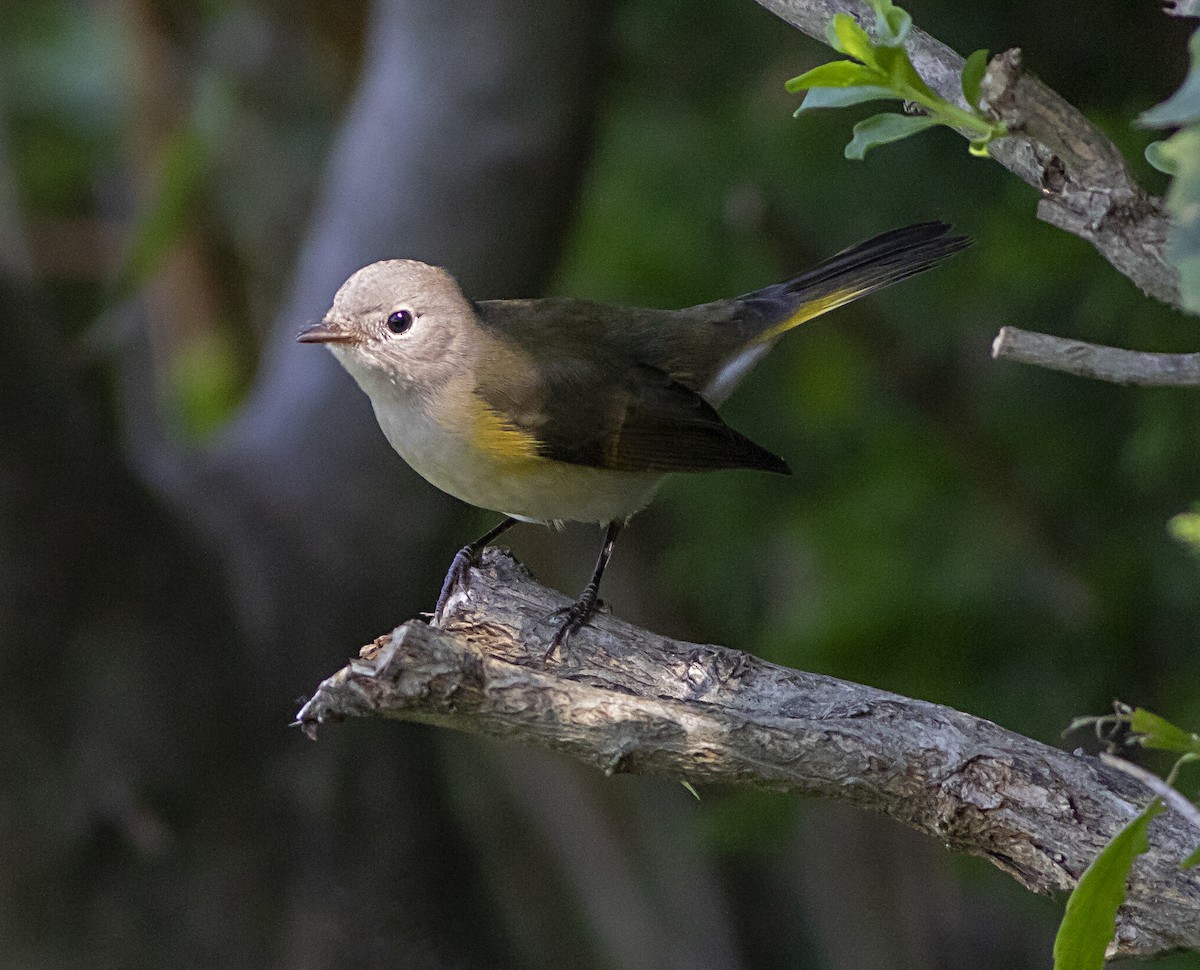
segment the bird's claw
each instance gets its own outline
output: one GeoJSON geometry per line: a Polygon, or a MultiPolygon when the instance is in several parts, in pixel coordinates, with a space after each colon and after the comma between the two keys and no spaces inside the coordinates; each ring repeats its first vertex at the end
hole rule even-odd
{"type": "Polygon", "coordinates": [[[564,617],[553,636],[549,647],[544,655],[542,660],[548,660],[558,648],[565,646],[573,635],[578,632],[601,606],[601,601],[585,596],[579,600],[556,610],[549,615],[548,619],[564,617]]]}
{"type": "Polygon", "coordinates": [[[474,550],[468,546],[459,550],[452,561],[443,583],[433,615],[436,626],[443,622],[445,612],[453,596],[460,590],[465,594],[469,593],[470,571],[475,562],[474,550]]]}

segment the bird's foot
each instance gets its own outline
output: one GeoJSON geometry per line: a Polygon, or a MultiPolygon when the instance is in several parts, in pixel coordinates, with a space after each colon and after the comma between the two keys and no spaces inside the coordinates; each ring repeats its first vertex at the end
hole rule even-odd
{"type": "Polygon", "coordinates": [[[581,629],[602,604],[598,597],[597,590],[589,586],[577,601],[550,614],[550,619],[563,617],[543,658],[547,661],[559,647],[565,647],[571,637],[581,629]]]}
{"type": "Polygon", "coordinates": [[[468,545],[459,550],[456,554],[445,577],[433,616],[435,625],[441,625],[446,610],[454,594],[460,590],[465,594],[469,591],[470,571],[477,561],[480,552],[474,546],[468,545]]]}

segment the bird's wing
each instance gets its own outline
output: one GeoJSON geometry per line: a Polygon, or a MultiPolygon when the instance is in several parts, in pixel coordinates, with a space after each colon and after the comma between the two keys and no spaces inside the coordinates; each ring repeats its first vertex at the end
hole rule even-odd
{"type": "Polygon", "coordinates": [[[746,468],[788,473],[787,463],[730,427],[701,396],[650,365],[631,363],[616,380],[608,380],[587,390],[585,403],[572,393],[547,410],[547,418],[537,433],[543,455],[558,461],[623,471],[674,472],[702,471],[729,468],[746,468]],[[563,404],[576,412],[563,414],[563,404]]]}
{"type": "MultiPolygon", "coordinates": [[[[601,312],[598,307],[573,302],[561,305],[564,327],[542,325],[535,340],[515,305],[481,304],[481,316],[507,351],[480,362],[475,393],[503,424],[533,439],[541,457],[574,465],[630,472],[679,472],[742,468],[788,473],[787,463],[728,426],[701,395],[654,365],[640,360],[610,336],[611,328],[586,326],[589,312],[601,312]]],[[[550,312],[549,305],[534,309],[541,314],[550,312]]]]}

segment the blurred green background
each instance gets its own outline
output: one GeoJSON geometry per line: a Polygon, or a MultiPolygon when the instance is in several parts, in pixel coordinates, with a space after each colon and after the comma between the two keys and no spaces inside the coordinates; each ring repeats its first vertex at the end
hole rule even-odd
{"type": "MultiPolygon", "coordinates": [[[[1074,715],[1105,712],[1114,698],[1148,707],[1193,730],[1200,722],[1198,559],[1166,526],[1200,497],[1200,406],[1194,392],[1122,388],[989,360],[990,342],[1003,324],[1154,352],[1196,350],[1196,322],[1145,299],[1083,242],[1036,221],[1034,192],[939,129],[848,163],[840,154],[853,123],[873,106],[793,117],[783,82],[833,55],[747,0],[626,0],[589,6],[599,67],[580,97],[579,172],[542,258],[540,293],[672,307],[739,293],[782,279],[847,245],[905,223],[941,218],[975,239],[974,248],[933,272],[814,322],[788,338],[723,409],[729,422],[792,464],[792,478],[733,473],[673,479],[618,548],[605,591],[616,612],[674,636],[740,647],[772,660],[951,705],[1055,745],[1074,715]]],[[[1044,967],[1062,902],[1030,898],[998,872],[845,808],[750,792],[703,792],[700,803],[665,781],[595,778],[556,758],[417,728],[344,726],[316,749],[283,732],[291,701],[367,639],[434,601],[441,569],[492,517],[446,503],[423,532],[418,576],[396,569],[395,597],[325,636],[292,679],[266,607],[203,605],[232,617],[218,633],[201,626],[192,652],[171,654],[172,680],[142,685],[154,702],[123,709],[126,656],[102,679],[90,671],[127,629],[89,630],[62,585],[57,618],[77,646],[54,661],[79,677],[51,706],[22,700],[5,717],[27,743],[5,755],[12,797],[1,802],[8,856],[0,915],[0,963],[15,966],[467,966],[1044,967]],[[379,864],[387,875],[356,874],[379,845],[408,838],[393,793],[423,787],[422,816],[447,820],[420,844],[458,848],[379,864]],[[104,717],[127,725],[129,757],[81,744],[105,689],[104,717]],[[97,811],[88,778],[122,776],[111,764],[132,764],[121,812],[97,811]],[[215,741],[198,756],[189,735],[198,711],[215,741]],[[399,915],[406,892],[434,902],[426,916],[399,915]],[[300,801],[338,831],[295,823],[300,801]],[[214,684],[248,683],[227,712],[214,684]],[[417,769],[390,761],[399,744],[419,751],[417,769]],[[530,792],[547,783],[562,799],[532,805],[530,792]],[[693,953],[678,942],[694,932],[714,938],[693,953]],[[141,785],[147,762],[170,778],[141,785]],[[244,714],[266,697],[269,718],[244,714]]],[[[372,57],[392,55],[363,41],[375,16],[365,4],[13,0],[0,11],[0,270],[25,296],[8,302],[9,329],[54,378],[175,531],[197,558],[191,577],[244,599],[204,514],[168,484],[222,450],[287,339],[307,322],[284,311],[342,122],[372,57]]],[[[979,5],[930,0],[908,7],[918,25],[961,51],[1023,47],[1026,65],[1111,134],[1149,190],[1165,187],[1140,154],[1152,137],[1130,120],[1172,92],[1184,74],[1188,24],[1119,0],[979,5]]],[[[558,537],[526,528],[511,543],[543,581],[573,594],[591,567],[598,535],[577,527],[558,537]]],[[[115,535],[74,526],[42,535],[94,563],[78,583],[124,574],[140,547],[122,524],[115,535]]],[[[50,627],[35,641],[0,631],[10,668],[59,637],[50,627]]],[[[49,468],[56,432],[45,430],[7,456],[49,468]]],[[[337,601],[341,560],[322,559],[306,580],[337,601]]],[[[478,35],[477,95],[487,108],[491,35],[478,35]]],[[[32,432],[44,412],[7,409],[11,441],[32,432]]],[[[438,113],[443,94],[433,77],[427,89],[394,91],[438,113]]],[[[0,565],[10,578],[34,569],[13,541],[0,565]]],[[[304,532],[327,528],[317,503],[304,509],[304,532]]],[[[172,649],[162,637],[149,637],[140,663],[172,649]]],[[[412,502],[442,502],[404,478],[412,502]]],[[[133,601],[158,614],[173,593],[133,601]]],[[[278,543],[263,560],[286,561],[293,546],[278,543]]],[[[265,571],[260,598],[286,582],[265,571]]],[[[48,522],[73,498],[44,505],[48,522]]],[[[1200,968],[1194,956],[1159,965],[1200,968]]],[[[564,96],[547,78],[547,103],[564,96]]]]}

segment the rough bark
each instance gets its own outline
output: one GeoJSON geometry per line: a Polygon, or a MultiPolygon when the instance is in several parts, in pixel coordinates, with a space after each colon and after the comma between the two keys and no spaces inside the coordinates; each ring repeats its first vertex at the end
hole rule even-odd
{"type": "MultiPolygon", "coordinates": [[[[379,715],[509,738],[562,751],[604,771],[665,775],[696,783],[744,784],[850,802],[885,814],[939,839],[956,851],[985,857],[1034,892],[1069,891],[1096,854],[1151,797],[1143,787],[1089,755],[1066,753],[959,711],[852,683],[777,666],[735,650],[673,641],[604,615],[597,616],[560,655],[546,656],[555,625],[546,618],[565,601],[534,583],[523,568],[503,552],[488,550],[465,595],[458,594],[440,630],[412,620],[364,648],[359,659],[326,680],[299,713],[297,723],[314,736],[318,724],[348,716],[379,715]]],[[[1178,948],[1200,949],[1200,872],[1180,872],[1177,865],[1194,847],[1200,833],[1174,815],[1163,815],[1151,826],[1151,850],[1135,865],[1112,954],[1147,956],[1178,948]]]]}

